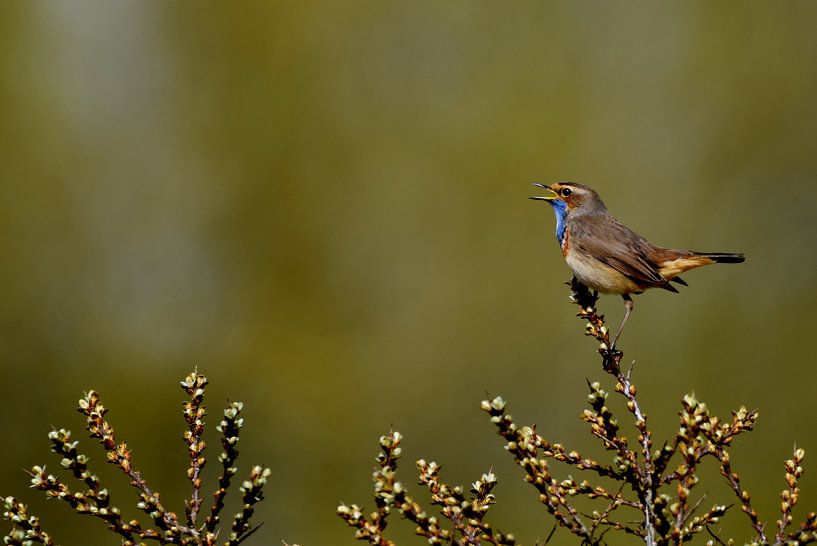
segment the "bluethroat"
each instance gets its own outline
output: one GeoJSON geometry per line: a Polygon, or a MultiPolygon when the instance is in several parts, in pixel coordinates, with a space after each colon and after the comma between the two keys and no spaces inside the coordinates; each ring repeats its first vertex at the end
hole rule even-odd
{"type": "Polygon", "coordinates": [[[535,183],[537,187],[550,191],[552,195],[531,197],[531,199],[547,201],[553,208],[556,218],[556,236],[567,264],[581,283],[601,293],[621,295],[625,302],[625,314],[612,343],[613,349],[633,309],[632,294],[639,294],[650,288],[660,288],[677,293],[678,291],[670,282],[688,286],[678,275],[688,270],[715,263],[741,263],[746,259],[743,253],[714,253],[672,249],[656,246],[625,226],[607,211],[605,204],[593,189],[579,183],[555,183],[549,186],[535,183]]]}

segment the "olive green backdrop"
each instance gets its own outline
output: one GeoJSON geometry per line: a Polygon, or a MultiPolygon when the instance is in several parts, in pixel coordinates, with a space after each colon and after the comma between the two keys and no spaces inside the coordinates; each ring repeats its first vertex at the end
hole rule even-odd
{"type": "MultiPolygon", "coordinates": [[[[405,434],[402,480],[423,500],[412,461],[422,457],[439,461],[448,482],[467,484],[492,467],[500,478],[492,521],[527,545],[545,538],[553,526],[477,405],[486,393],[504,395],[519,423],[538,423],[543,435],[592,454],[603,455],[579,418],[586,392],[585,378],[607,380],[561,283],[570,276],[554,240],[554,221],[548,206],[527,200],[533,181],[575,180],[594,185],[616,215],[656,243],[705,250],[747,252],[746,264],[708,268],[685,275],[691,286],[679,295],[655,292],[639,297],[621,347],[638,361],[635,378],[651,422],[663,438],[675,432],[680,397],[693,391],[721,415],[742,404],[762,410],[758,429],[735,445],[734,461],[765,518],[774,519],[785,459],[795,442],[808,451],[802,505],[817,509],[817,407],[814,338],[817,327],[817,4],[810,2],[297,2],[3,2],[0,8],[0,203],[0,492],[27,500],[62,544],[114,544],[97,521],[76,517],[31,489],[20,468],[39,463],[60,467],[45,438],[51,426],[71,428],[111,487],[115,502],[134,515],[135,496],[82,431],[82,418],[73,409],[84,389],[99,389],[118,433],[134,450],[135,463],[177,512],[187,492],[178,381],[195,366],[208,375],[211,433],[226,399],[246,402],[240,474],[257,461],[272,467],[272,480],[256,516],[266,522],[253,544],[353,545],[353,534],[333,513],[340,500],[372,508],[370,477],[378,436],[393,427],[405,434]]],[[[732,502],[715,474],[697,489],[712,501],[732,502]]],[[[743,515],[734,507],[726,531],[740,541],[749,537],[743,515]]],[[[402,544],[412,544],[410,525],[396,518],[390,527],[402,544]]],[[[624,309],[617,298],[604,298],[601,307],[616,322],[624,309]]],[[[217,437],[212,435],[207,490],[213,485],[217,437]]],[[[573,543],[572,537],[557,531],[553,543],[573,543]]]]}

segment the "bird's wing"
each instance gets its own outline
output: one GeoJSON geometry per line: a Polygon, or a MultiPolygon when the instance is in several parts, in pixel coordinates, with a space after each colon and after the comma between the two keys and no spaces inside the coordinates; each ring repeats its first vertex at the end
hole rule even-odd
{"type": "Polygon", "coordinates": [[[678,292],[659,272],[657,266],[648,258],[652,246],[648,241],[622,224],[612,216],[606,215],[602,217],[588,218],[588,222],[577,222],[576,229],[582,235],[576,238],[571,228],[571,242],[575,242],[580,248],[595,258],[618,271],[644,287],[660,287],[674,292],[678,292]]]}

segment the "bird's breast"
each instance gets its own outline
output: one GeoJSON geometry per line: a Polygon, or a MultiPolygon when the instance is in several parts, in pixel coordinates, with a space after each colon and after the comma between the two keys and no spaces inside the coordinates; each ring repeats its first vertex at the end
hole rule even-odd
{"type": "Polygon", "coordinates": [[[568,226],[564,230],[560,239],[560,246],[564,257],[567,258],[569,252],[570,246],[570,230],[568,226]]]}
{"type": "Polygon", "coordinates": [[[627,294],[638,293],[643,290],[633,280],[587,253],[578,248],[565,253],[566,263],[579,281],[594,290],[608,294],[627,294]]]}

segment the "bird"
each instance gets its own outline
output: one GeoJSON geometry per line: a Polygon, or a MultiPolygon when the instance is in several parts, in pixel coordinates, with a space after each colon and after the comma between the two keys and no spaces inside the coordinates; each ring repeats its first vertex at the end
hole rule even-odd
{"type": "Polygon", "coordinates": [[[585,185],[573,182],[562,182],[549,185],[534,183],[537,187],[550,191],[551,195],[530,197],[530,199],[546,201],[552,206],[556,219],[556,237],[566,262],[578,281],[598,293],[620,295],[625,302],[625,313],[610,348],[614,349],[634,306],[632,296],[651,288],[660,288],[678,294],[677,288],[672,283],[689,286],[679,275],[691,269],[715,263],[740,263],[745,261],[745,254],[726,252],[701,252],[660,247],[653,244],[626,226],[610,213],[596,191],[585,185]]]}

